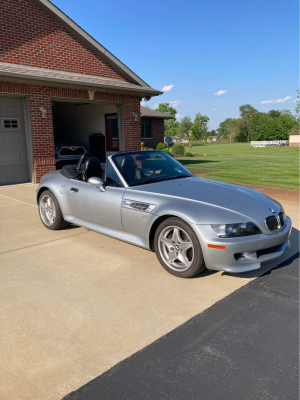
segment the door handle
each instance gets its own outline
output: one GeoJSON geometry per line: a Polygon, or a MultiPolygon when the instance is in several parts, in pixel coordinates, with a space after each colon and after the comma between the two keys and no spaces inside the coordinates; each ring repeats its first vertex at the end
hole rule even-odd
{"type": "Polygon", "coordinates": [[[79,191],[77,188],[73,188],[73,186],[70,190],[70,191],[75,193],[79,191]]]}

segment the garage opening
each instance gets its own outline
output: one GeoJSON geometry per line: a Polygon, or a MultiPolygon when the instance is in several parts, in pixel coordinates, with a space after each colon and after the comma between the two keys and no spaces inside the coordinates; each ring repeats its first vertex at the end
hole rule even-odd
{"type": "Polygon", "coordinates": [[[65,165],[76,165],[83,153],[88,152],[99,159],[101,163],[105,162],[106,156],[110,154],[121,150],[120,126],[120,110],[118,105],[110,103],[76,102],[52,101],[53,128],[54,132],[55,148],[56,168],[60,169],[65,165]]]}

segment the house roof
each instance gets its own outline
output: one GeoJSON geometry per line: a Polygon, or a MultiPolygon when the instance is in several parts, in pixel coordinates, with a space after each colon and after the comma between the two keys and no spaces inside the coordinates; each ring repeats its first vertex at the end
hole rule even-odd
{"type": "Polygon", "coordinates": [[[299,135],[300,133],[299,129],[295,129],[290,132],[289,133],[288,135],[299,135]]]}
{"type": "MultiPolygon", "coordinates": [[[[71,33],[83,43],[86,47],[90,49],[106,62],[112,66],[124,76],[129,82],[134,84],[139,85],[145,88],[150,88],[150,86],[145,82],[137,75],[116,57],[78,25],[70,18],[57,7],[52,3],[48,0],[31,0],[35,5],[41,9],[53,19],[59,23],[63,27],[71,33]]],[[[162,92],[156,90],[156,94],[152,93],[155,95],[162,94],[162,92]]]]}
{"type": "Polygon", "coordinates": [[[134,93],[138,94],[142,97],[147,96],[155,96],[162,93],[148,86],[142,86],[125,81],[121,79],[115,79],[96,76],[73,73],[47,69],[0,62],[0,74],[14,81],[19,81],[24,82],[24,80],[35,83],[39,82],[48,83],[52,85],[57,85],[61,87],[74,87],[87,90],[94,90],[98,89],[104,92],[114,91],[115,92],[132,94],[134,93]]]}
{"type": "Polygon", "coordinates": [[[166,119],[174,119],[174,117],[170,115],[150,109],[151,108],[141,106],[140,108],[141,112],[141,117],[144,118],[149,118],[166,119]]]}

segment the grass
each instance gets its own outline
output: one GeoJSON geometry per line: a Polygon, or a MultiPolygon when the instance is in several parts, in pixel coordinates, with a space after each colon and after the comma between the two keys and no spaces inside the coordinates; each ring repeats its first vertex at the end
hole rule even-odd
{"type": "Polygon", "coordinates": [[[197,175],[218,180],[237,183],[259,185],[291,189],[299,189],[299,148],[288,147],[256,148],[247,143],[233,143],[231,144],[209,144],[194,146],[190,150],[187,147],[186,151],[190,151],[195,154],[199,154],[199,157],[187,158],[182,158],[178,159],[184,166],[191,170],[197,175]],[[196,173],[196,170],[207,170],[212,171],[207,173],[196,173]],[[202,155],[207,153],[207,157],[202,155]]]}

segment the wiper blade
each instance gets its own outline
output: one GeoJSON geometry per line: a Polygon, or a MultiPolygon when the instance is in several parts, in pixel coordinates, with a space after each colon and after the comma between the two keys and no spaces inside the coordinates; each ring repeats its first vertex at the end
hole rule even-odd
{"type": "Polygon", "coordinates": [[[182,178],[191,177],[191,175],[180,175],[178,176],[165,178],[157,179],[148,179],[141,181],[130,184],[129,183],[130,188],[132,186],[144,185],[142,184],[153,183],[160,182],[168,180],[177,179],[182,178]]]}
{"type": "Polygon", "coordinates": [[[148,183],[152,183],[159,182],[163,180],[166,180],[164,179],[147,179],[142,181],[141,181],[130,184],[129,183],[130,188],[132,186],[142,185],[148,183]]]}
{"type": "Polygon", "coordinates": [[[170,180],[183,178],[192,177],[191,175],[178,175],[178,176],[166,178],[165,180],[170,180]]]}

